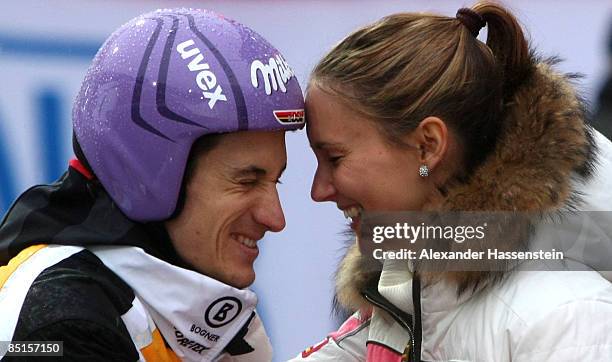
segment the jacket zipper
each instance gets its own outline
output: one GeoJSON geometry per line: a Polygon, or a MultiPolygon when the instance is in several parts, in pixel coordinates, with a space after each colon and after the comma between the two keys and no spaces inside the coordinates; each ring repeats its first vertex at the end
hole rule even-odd
{"type": "Polygon", "coordinates": [[[367,293],[362,294],[366,300],[372,304],[380,308],[390,314],[394,319],[397,322],[408,332],[410,339],[410,349],[413,356],[413,361],[419,361],[414,359],[415,354],[415,340],[412,328],[402,317],[391,308],[380,301],[377,300],[367,293]]]}

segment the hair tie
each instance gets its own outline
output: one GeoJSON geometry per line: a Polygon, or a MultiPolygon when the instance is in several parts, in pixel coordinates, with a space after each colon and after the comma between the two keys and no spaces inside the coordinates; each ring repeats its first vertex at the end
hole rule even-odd
{"type": "Polygon", "coordinates": [[[469,8],[460,8],[456,14],[456,18],[465,26],[466,26],[473,36],[476,37],[478,36],[479,32],[486,24],[486,22],[481,15],[477,13],[473,10],[469,8]]]}

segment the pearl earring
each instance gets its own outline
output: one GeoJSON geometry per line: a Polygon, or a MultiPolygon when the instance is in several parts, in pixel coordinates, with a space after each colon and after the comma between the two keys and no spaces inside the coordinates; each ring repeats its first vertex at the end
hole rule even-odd
{"type": "Polygon", "coordinates": [[[429,169],[427,165],[424,164],[419,167],[419,175],[422,177],[427,177],[429,174],[429,169]]]}

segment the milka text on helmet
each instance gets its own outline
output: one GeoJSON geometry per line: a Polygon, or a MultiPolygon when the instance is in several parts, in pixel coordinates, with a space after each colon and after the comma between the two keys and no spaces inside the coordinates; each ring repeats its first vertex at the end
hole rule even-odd
{"type": "Polygon", "coordinates": [[[277,54],[276,56],[268,59],[268,64],[264,64],[262,61],[258,60],[253,61],[251,65],[251,82],[254,87],[258,89],[259,85],[257,70],[261,73],[263,78],[266,94],[271,96],[272,89],[275,91],[279,89],[284,93],[287,91],[285,85],[294,75],[293,71],[282,56],[283,55],[277,54]]]}

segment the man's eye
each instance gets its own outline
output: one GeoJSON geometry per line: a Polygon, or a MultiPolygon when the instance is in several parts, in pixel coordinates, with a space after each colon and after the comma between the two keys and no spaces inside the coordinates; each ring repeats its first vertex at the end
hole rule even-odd
{"type": "Polygon", "coordinates": [[[258,180],[256,179],[244,179],[246,180],[241,180],[238,182],[240,185],[247,186],[255,186],[258,182],[258,180]]]}

